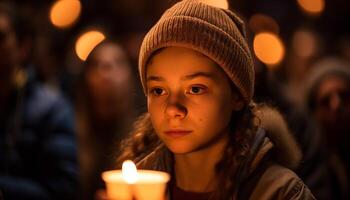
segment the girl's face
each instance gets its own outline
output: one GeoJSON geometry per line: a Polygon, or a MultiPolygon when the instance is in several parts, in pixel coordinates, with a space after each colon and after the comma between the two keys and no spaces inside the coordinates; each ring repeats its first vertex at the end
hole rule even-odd
{"type": "Polygon", "coordinates": [[[172,152],[176,154],[183,154],[197,151],[214,145],[220,141],[225,141],[228,135],[230,118],[233,111],[241,110],[244,105],[243,101],[237,93],[233,91],[230,85],[230,81],[222,69],[215,64],[212,60],[195,51],[186,48],[174,47],[169,47],[162,50],[152,58],[147,67],[147,88],[148,108],[153,126],[157,134],[172,152]]]}

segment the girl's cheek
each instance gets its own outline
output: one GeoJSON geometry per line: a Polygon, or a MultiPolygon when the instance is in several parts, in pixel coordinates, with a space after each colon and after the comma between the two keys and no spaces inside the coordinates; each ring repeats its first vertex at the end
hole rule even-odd
{"type": "Polygon", "coordinates": [[[160,110],[164,107],[165,103],[166,105],[165,98],[154,98],[150,97],[152,98],[148,98],[148,108],[150,112],[154,112],[159,111],[157,112],[162,111],[160,110]]]}
{"type": "Polygon", "coordinates": [[[192,104],[205,107],[205,105],[206,105],[214,100],[213,96],[209,94],[203,94],[201,95],[196,95],[188,96],[190,97],[186,98],[186,102],[190,103],[189,104],[189,105],[193,105],[192,104]]]}
{"type": "Polygon", "coordinates": [[[155,105],[160,103],[159,97],[151,97],[153,96],[147,98],[149,99],[146,101],[148,101],[148,105],[152,106],[156,106],[155,105]]]}

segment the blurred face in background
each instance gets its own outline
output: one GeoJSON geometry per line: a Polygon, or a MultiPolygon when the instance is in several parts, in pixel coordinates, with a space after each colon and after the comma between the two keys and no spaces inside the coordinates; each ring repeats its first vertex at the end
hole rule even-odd
{"type": "Polygon", "coordinates": [[[19,51],[15,33],[13,27],[12,27],[10,19],[6,14],[0,13],[0,80],[7,79],[10,77],[14,70],[19,64],[19,51]]]}
{"type": "Polygon", "coordinates": [[[94,106],[96,106],[98,112],[102,115],[109,113],[124,100],[126,95],[131,95],[131,69],[126,55],[123,49],[118,45],[114,43],[105,43],[93,51],[89,57],[89,64],[85,67],[88,67],[87,71],[85,74],[85,79],[88,90],[89,95],[92,101],[94,106]]]}
{"type": "Polygon", "coordinates": [[[349,81],[342,77],[336,75],[332,75],[323,79],[319,85],[317,90],[315,99],[316,104],[314,113],[317,119],[328,134],[329,139],[330,138],[334,137],[341,140],[349,137],[350,131],[349,133],[350,121],[350,85],[349,81]]]}

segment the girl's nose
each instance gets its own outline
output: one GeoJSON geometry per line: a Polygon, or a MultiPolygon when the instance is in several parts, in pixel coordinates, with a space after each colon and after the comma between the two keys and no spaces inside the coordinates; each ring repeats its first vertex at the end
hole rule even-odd
{"type": "Polygon", "coordinates": [[[169,96],[169,100],[167,104],[165,112],[166,116],[170,119],[175,119],[175,118],[179,119],[183,119],[187,114],[187,109],[180,97],[179,95],[175,96],[169,96]]]}

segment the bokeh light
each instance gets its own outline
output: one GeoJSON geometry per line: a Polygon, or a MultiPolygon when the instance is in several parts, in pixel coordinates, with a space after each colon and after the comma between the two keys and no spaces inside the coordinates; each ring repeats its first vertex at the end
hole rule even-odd
{"type": "Polygon", "coordinates": [[[315,34],[310,31],[304,30],[299,30],[294,33],[292,40],[292,46],[294,51],[298,56],[306,58],[313,56],[315,54],[317,47],[317,39],[315,35],[315,34]]]}
{"type": "Polygon", "coordinates": [[[279,34],[279,26],[277,22],[271,17],[267,15],[259,13],[258,14],[254,14],[250,19],[248,25],[251,30],[255,33],[264,32],[271,32],[277,34],[279,34]]]}
{"type": "Polygon", "coordinates": [[[93,48],[105,39],[105,35],[102,33],[98,31],[89,31],[87,32],[82,34],[78,39],[75,46],[76,53],[79,58],[84,61],[85,61],[89,54],[93,49],[93,48]]]}
{"type": "Polygon", "coordinates": [[[281,62],[283,58],[285,53],[285,49],[283,44],[280,38],[275,34],[267,32],[263,32],[256,35],[253,42],[253,46],[255,54],[259,60],[271,67],[275,66],[281,62]]]}
{"type": "Polygon", "coordinates": [[[55,2],[51,8],[50,15],[50,20],[53,25],[59,28],[66,28],[74,24],[77,20],[80,15],[81,9],[81,4],[79,0],[59,0],[55,2]]]}
{"type": "Polygon", "coordinates": [[[316,15],[318,15],[323,12],[323,11],[325,7],[325,1],[323,0],[297,0],[297,1],[299,5],[302,9],[304,11],[309,14],[316,15]]]}
{"type": "Polygon", "coordinates": [[[230,8],[229,7],[229,5],[227,1],[228,0],[199,0],[202,2],[212,6],[221,8],[226,9],[230,8]]]}

